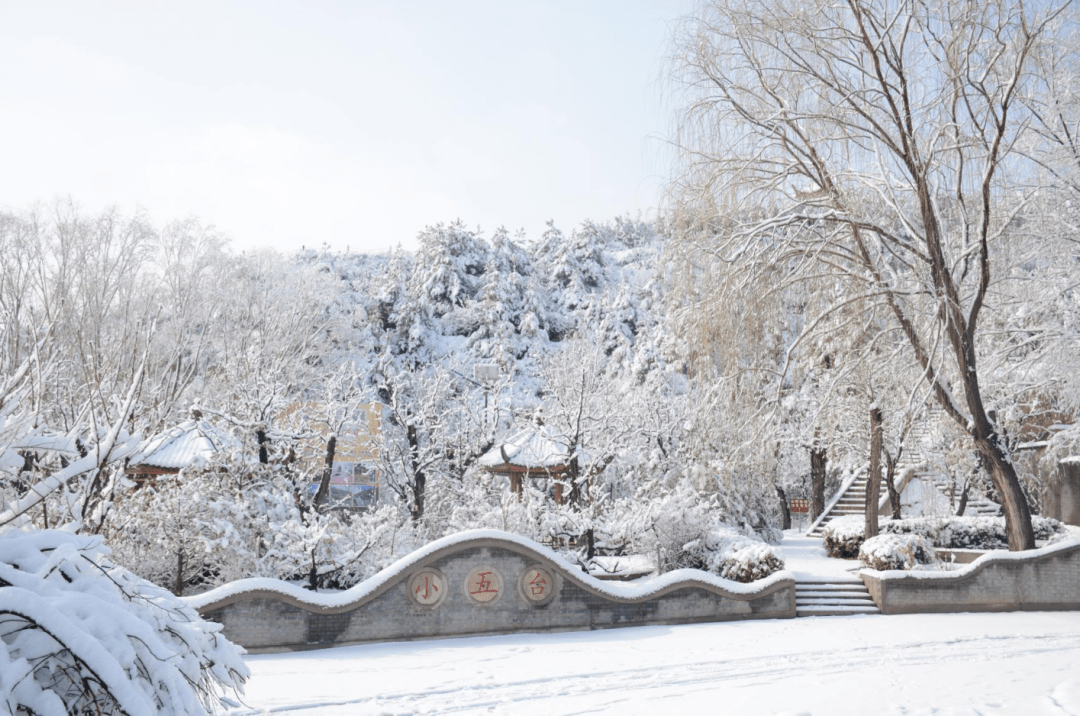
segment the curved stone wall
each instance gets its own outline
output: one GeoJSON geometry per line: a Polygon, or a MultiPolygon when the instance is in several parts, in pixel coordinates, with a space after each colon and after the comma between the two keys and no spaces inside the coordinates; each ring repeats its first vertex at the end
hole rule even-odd
{"type": "Polygon", "coordinates": [[[950,612],[1080,610],[1080,540],[1025,552],[990,552],[955,572],[862,571],[861,576],[879,610],[884,614],[950,612]]]}
{"type": "Polygon", "coordinates": [[[769,618],[795,617],[794,579],[786,571],[747,586],[694,570],[678,570],[639,584],[602,582],[588,576],[543,546],[510,534],[487,530],[464,533],[430,544],[356,587],[334,595],[319,595],[276,580],[245,580],[187,599],[205,618],[223,624],[225,636],[253,652],[298,649],[373,641],[417,639],[527,631],[583,630],[647,624],[671,624],[769,618]]]}

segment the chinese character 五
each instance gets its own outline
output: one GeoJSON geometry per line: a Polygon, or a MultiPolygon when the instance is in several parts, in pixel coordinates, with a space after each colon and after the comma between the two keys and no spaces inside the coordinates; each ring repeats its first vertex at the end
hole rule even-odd
{"type": "Polygon", "coordinates": [[[498,589],[491,589],[493,582],[487,578],[493,573],[491,572],[480,572],[475,576],[479,577],[479,581],[475,590],[470,591],[470,595],[474,595],[483,593],[498,594],[498,589]]]}

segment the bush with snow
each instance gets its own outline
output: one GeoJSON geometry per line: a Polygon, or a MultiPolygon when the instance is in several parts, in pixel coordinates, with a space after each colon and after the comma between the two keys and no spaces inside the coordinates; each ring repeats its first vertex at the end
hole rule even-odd
{"type": "Polygon", "coordinates": [[[922,565],[930,565],[937,562],[936,552],[928,539],[918,534],[880,534],[862,542],[858,556],[864,567],[880,571],[893,570],[910,570],[922,565]]]}
{"type": "Polygon", "coordinates": [[[153,582],[171,587],[176,595],[196,586],[213,586],[248,577],[266,577],[305,582],[309,588],[350,588],[420,545],[398,534],[408,516],[391,504],[363,512],[317,508],[311,504],[310,481],[274,465],[246,464],[238,460],[221,460],[204,469],[189,469],[176,476],[165,476],[147,484],[126,498],[131,517],[108,527],[104,536],[114,548],[113,558],[153,582]],[[390,549],[396,538],[396,553],[390,549]]]}
{"type": "Polygon", "coordinates": [[[761,579],[783,569],[785,565],[779,551],[770,545],[737,532],[730,528],[717,526],[711,529],[701,537],[683,545],[680,562],[680,566],[700,569],[715,573],[726,579],[746,583],[761,579]]]}
{"type": "Polygon", "coordinates": [[[232,702],[225,694],[240,692],[249,672],[241,657],[243,651],[220,635],[221,626],[203,621],[195,611],[166,591],[107,561],[107,550],[99,539],[55,531],[10,532],[0,538],[0,703],[11,713],[62,716],[67,714],[188,715],[213,713],[232,702]]]}
{"type": "MultiPolygon", "coordinates": [[[[977,549],[984,550],[1009,549],[1004,517],[951,516],[942,518],[923,517],[889,521],[882,524],[882,531],[894,534],[917,534],[927,537],[938,549],[977,549]]],[[[1066,526],[1054,519],[1040,516],[1032,516],[1032,526],[1037,540],[1048,540],[1066,530],[1066,526]]]]}
{"type": "Polygon", "coordinates": [[[1075,526],[1065,525],[1062,531],[1052,536],[1047,542],[1045,546],[1055,545],[1067,543],[1080,543],[1080,527],[1075,526]]]}
{"type": "Polygon", "coordinates": [[[864,537],[864,518],[861,516],[838,517],[828,523],[822,530],[824,547],[829,557],[840,559],[857,559],[864,537]]]}
{"type": "MultiPolygon", "coordinates": [[[[896,535],[916,535],[926,538],[931,545],[938,549],[977,549],[984,550],[1009,549],[1004,517],[951,516],[947,517],[919,517],[880,521],[880,529],[883,534],[896,535]]],[[[864,517],[860,516],[849,516],[835,519],[823,529],[825,549],[830,557],[845,559],[860,558],[860,548],[863,542],[864,517]]],[[[1054,536],[1068,533],[1069,527],[1054,519],[1040,516],[1032,516],[1033,529],[1037,540],[1051,540],[1054,536]]]]}

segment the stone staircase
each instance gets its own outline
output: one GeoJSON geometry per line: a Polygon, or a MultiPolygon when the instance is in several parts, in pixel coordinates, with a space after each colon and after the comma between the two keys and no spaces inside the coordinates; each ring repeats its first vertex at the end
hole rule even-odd
{"type": "MultiPolygon", "coordinates": [[[[997,516],[1001,514],[1001,505],[986,498],[969,493],[969,498],[965,510],[964,516],[997,516]]],[[[952,487],[947,477],[938,473],[923,472],[916,475],[937,488],[938,492],[944,496],[952,504],[953,498],[950,494],[952,487]]],[[[955,502],[954,510],[959,507],[960,494],[958,490],[954,496],[955,502]]]]}
{"type": "MultiPolygon", "coordinates": [[[[915,468],[915,477],[936,488],[949,502],[953,511],[959,507],[960,493],[951,494],[953,488],[947,475],[926,467],[932,464],[929,459],[934,451],[929,446],[932,442],[929,426],[940,421],[942,412],[939,407],[931,407],[924,419],[913,425],[907,436],[908,453],[905,457],[905,461],[915,468]]],[[[985,498],[969,493],[969,498],[965,511],[965,516],[995,516],[1000,514],[1000,505],[985,498]]],[[[902,470],[898,470],[896,474],[902,474],[902,470]]]]}
{"type": "MultiPolygon", "coordinates": [[[[896,471],[898,477],[908,471],[913,471],[913,479],[921,479],[925,484],[934,486],[941,495],[949,501],[953,511],[958,508],[960,494],[951,495],[953,488],[947,475],[927,467],[932,464],[928,458],[933,452],[930,426],[939,420],[940,408],[931,408],[929,414],[910,429],[905,439],[906,451],[896,471]]],[[[806,534],[812,537],[821,537],[825,526],[838,516],[864,514],[868,475],[861,475],[841,490],[839,497],[829,504],[821,518],[812,525],[806,534]]],[[[1001,505],[984,497],[970,494],[965,511],[965,516],[996,516],[1001,514],[1001,505]]],[[[887,489],[883,482],[879,485],[879,514],[888,516],[889,512],[887,489]]],[[[904,485],[897,484],[898,488],[902,490],[904,485]]]]}
{"type": "Polygon", "coordinates": [[[843,515],[859,515],[864,514],[868,476],[864,474],[857,477],[845,488],[834,502],[827,506],[823,516],[811,526],[806,536],[821,537],[823,533],[823,528],[832,520],[843,515]]]}
{"type": "Polygon", "coordinates": [[[814,577],[796,580],[796,617],[849,615],[858,614],[880,614],[863,582],[855,576],[850,577],[814,577]]]}
{"type": "MultiPolygon", "coordinates": [[[[835,518],[847,515],[863,515],[865,511],[865,504],[868,476],[862,475],[854,480],[843,490],[838,499],[827,507],[821,519],[814,523],[806,534],[812,537],[822,537],[825,526],[835,518]]],[[[997,516],[1001,514],[1001,505],[984,497],[970,494],[965,511],[965,516],[997,516]]],[[[913,479],[920,479],[929,485],[933,485],[946,500],[950,500],[951,485],[947,476],[930,470],[920,469],[915,474],[913,479]]],[[[885,516],[889,514],[887,489],[883,483],[879,487],[879,514],[885,516]]],[[[958,502],[960,497],[957,493],[954,498],[958,502]]],[[[898,473],[903,473],[901,468],[898,473]]]]}

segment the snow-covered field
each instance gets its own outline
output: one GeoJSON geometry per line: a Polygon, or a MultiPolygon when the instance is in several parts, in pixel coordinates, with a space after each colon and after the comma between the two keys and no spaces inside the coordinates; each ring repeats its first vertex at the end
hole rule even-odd
{"type": "Polygon", "coordinates": [[[873,714],[1080,715],[1080,612],[1042,613],[825,617],[552,634],[529,634],[359,646],[248,658],[253,673],[242,713],[297,713],[305,716],[466,713],[517,714],[769,714],[833,716],[873,714]]]}

